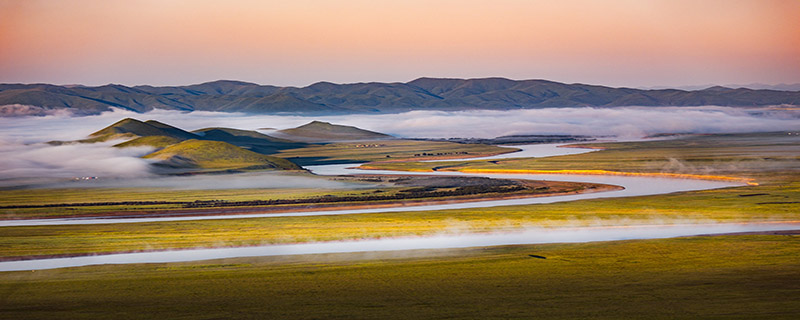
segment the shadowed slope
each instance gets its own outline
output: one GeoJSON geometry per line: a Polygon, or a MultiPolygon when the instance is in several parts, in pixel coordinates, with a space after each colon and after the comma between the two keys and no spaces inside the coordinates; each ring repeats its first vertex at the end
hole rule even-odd
{"type": "Polygon", "coordinates": [[[381,83],[377,82],[342,84],[321,82],[305,87],[280,87],[233,81],[217,81],[187,86],[168,87],[107,85],[97,87],[75,86],[60,86],[44,84],[0,84],[0,107],[0,115],[22,114],[28,109],[2,107],[17,105],[32,107],[43,112],[65,109],[80,115],[95,114],[117,108],[140,112],[156,109],[195,111],[244,112],[258,114],[339,114],[362,113],[395,113],[416,110],[498,110],[577,107],[668,106],[723,106],[746,107],[785,105],[800,105],[800,91],[756,90],[740,88],[713,87],[701,90],[681,90],[675,89],[649,90],[580,84],[568,84],[544,80],[513,80],[502,78],[458,79],[421,78],[407,83],[381,83]]]}
{"type": "Polygon", "coordinates": [[[193,133],[201,137],[200,139],[226,142],[261,154],[273,154],[279,152],[280,150],[301,148],[307,145],[304,143],[282,139],[263,134],[256,131],[252,131],[228,128],[218,128],[206,128],[193,131],[193,133]]]}
{"type": "Polygon", "coordinates": [[[301,168],[285,159],[264,155],[247,150],[225,142],[217,141],[207,141],[192,139],[175,144],[145,156],[144,158],[150,159],[161,160],[160,165],[175,168],[227,169],[265,169],[288,170],[301,170],[301,168]]]}

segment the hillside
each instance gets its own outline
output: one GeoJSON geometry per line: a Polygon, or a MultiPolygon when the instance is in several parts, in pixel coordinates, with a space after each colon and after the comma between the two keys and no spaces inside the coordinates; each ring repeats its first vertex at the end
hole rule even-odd
{"type": "Polygon", "coordinates": [[[700,106],[711,105],[741,107],[781,105],[800,105],[800,91],[756,90],[741,88],[712,87],[701,90],[686,90],[670,89],[650,90],[579,84],[567,84],[543,80],[511,80],[502,78],[458,79],[421,78],[407,83],[368,83],[338,84],[322,82],[305,87],[280,87],[233,81],[218,81],[194,85],[169,87],[108,85],[96,87],[78,86],[60,86],[45,84],[0,84],[0,115],[7,116],[30,114],[46,114],[58,110],[68,110],[78,115],[95,114],[117,108],[139,112],[161,109],[193,111],[245,112],[255,114],[338,114],[363,113],[393,113],[414,110],[465,110],[476,109],[499,110],[563,107],[675,106],[700,106]]]}
{"type": "Polygon", "coordinates": [[[337,125],[325,122],[318,121],[314,121],[296,128],[281,130],[273,134],[274,136],[296,141],[313,142],[347,141],[362,140],[372,140],[389,139],[393,138],[392,136],[376,132],[366,130],[351,126],[337,125]]]}
{"type": "Polygon", "coordinates": [[[91,134],[88,139],[82,140],[80,142],[97,142],[115,139],[130,139],[138,137],[155,136],[160,136],[167,137],[179,140],[193,139],[198,137],[196,135],[178,128],[153,120],[149,120],[145,122],[130,118],[126,118],[115,123],[105,128],[91,134]]]}
{"type": "Polygon", "coordinates": [[[274,137],[260,133],[256,131],[252,131],[228,128],[216,128],[207,128],[196,130],[192,132],[204,140],[223,141],[258,153],[267,154],[271,154],[279,152],[280,150],[300,148],[305,146],[305,143],[287,140],[274,137]]]}
{"type": "Polygon", "coordinates": [[[161,136],[143,136],[121,143],[114,145],[114,147],[122,148],[129,147],[149,146],[154,148],[161,149],[171,145],[176,144],[181,142],[181,140],[173,137],[161,136]]]}
{"type": "Polygon", "coordinates": [[[259,154],[233,145],[225,142],[197,140],[193,139],[181,142],[144,156],[147,159],[159,160],[158,164],[165,167],[178,168],[223,169],[265,169],[288,170],[301,170],[301,168],[285,159],[259,154]]]}

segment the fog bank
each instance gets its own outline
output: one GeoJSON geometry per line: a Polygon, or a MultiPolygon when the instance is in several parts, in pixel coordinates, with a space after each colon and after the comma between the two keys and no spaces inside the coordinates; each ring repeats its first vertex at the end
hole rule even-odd
{"type": "Polygon", "coordinates": [[[28,145],[10,142],[0,141],[0,173],[0,187],[31,183],[39,183],[47,181],[70,181],[76,179],[102,176],[106,178],[143,178],[153,176],[148,161],[139,157],[153,151],[148,147],[124,148],[111,148],[114,142],[90,144],[71,144],[56,146],[41,143],[28,145]]]}
{"type": "Polygon", "coordinates": [[[266,128],[284,129],[298,126],[314,120],[326,121],[391,134],[399,137],[420,138],[440,138],[459,137],[492,138],[505,135],[526,134],[602,135],[635,138],[658,133],[724,133],[796,130],[800,125],[800,113],[794,110],[782,110],[762,108],[753,109],[722,107],[625,107],[621,108],[558,108],[500,111],[477,110],[452,112],[442,111],[415,111],[398,114],[366,114],[329,116],[249,115],[238,113],[198,112],[187,113],[176,111],[157,110],[142,114],[129,111],[117,110],[93,116],[71,117],[64,114],[35,117],[0,118],[0,138],[24,143],[78,139],[126,117],[131,117],[143,120],[153,119],[187,130],[194,130],[206,127],[228,127],[251,130],[266,128]]]}
{"type": "MultiPolygon", "coordinates": [[[[0,187],[10,179],[31,178],[69,178],[100,175],[104,178],[133,178],[152,177],[147,160],[138,158],[151,150],[146,148],[112,148],[113,143],[52,146],[41,143],[53,140],[77,140],[126,117],[160,121],[187,130],[194,130],[207,127],[227,127],[250,130],[269,128],[281,129],[294,127],[316,120],[348,125],[408,138],[490,138],[507,135],[575,135],[616,136],[620,138],[636,138],[659,133],[723,133],[797,130],[800,126],[800,114],[795,110],[729,108],[725,107],[627,107],[623,108],[563,108],[499,111],[480,110],[451,112],[441,111],[415,111],[399,114],[371,114],[324,116],[252,115],[237,113],[199,112],[186,113],[177,111],[157,110],[143,114],[121,110],[91,116],[73,117],[67,113],[9,118],[0,116],[0,155],[4,159],[0,165],[0,187]]],[[[159,184],[174,185],[163,180],[159,184]]],[[[253,185],[243,181],[240,185],[253,185]]]]}

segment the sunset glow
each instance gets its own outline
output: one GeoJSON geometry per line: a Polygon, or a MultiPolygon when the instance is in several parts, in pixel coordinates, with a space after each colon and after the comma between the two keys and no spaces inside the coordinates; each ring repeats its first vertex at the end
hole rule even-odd
{"type": "Polygon", "coordinates": [[[518,169],[461,169],[456,171],[468,173],[494,173],[517,174],[561,174],[584,175],[602,175],[625,176],[660,177],[679,179],[694,179],[718,181],[739,182],[746,183],[747,185],[756,186],[759,184],[752,179],[747,178],[713,175],[685,174],[657,172],[649,173],[609,171],[607,170],[540,170],[518,169]]]}
{"type": "Polygon", "coordinates": [[[234,1],[110,1],[88,0],[62,1],[27,1],[1,0],[0,11],[0,82],[41,82],[96,85],[110,83],[167,85],[190,84],[225,78],[266,84],[303,86],[316,82],[407,81],[424,76],[466,78],[496,76],[520,79],[532,78],[620,86],[634,86],[800,82],[800,2],[788,0],[628,1],[523,1],[519,0],[483,1],[368,1],[364,0],[234,1]]]}

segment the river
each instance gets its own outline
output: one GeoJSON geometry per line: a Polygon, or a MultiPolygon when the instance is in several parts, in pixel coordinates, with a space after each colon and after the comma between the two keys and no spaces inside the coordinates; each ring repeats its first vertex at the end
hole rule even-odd
{"type": "MultiPolygon", "coordinates": [[[[587,182],[623,186],[624,190],[558,196],[495,200],[429,205],[414,205],[386,208],[336,210],[287,212],[281,213],[259,213],[255,214],[184,216],[137,218],[73,218],[51,219],[0,220],[0,227],[22,226],[73,225],[183,221],[280,217],[289,217],[396,212],[478,208],[499,206],[516,205],[541,204],[590,199],[652,195],[688,191],[703,190],[743,185],[742,183],[734,182],[635,176],[576,175],[558,174],[478,174],[455,172],[403,172],[380,170],[361,171],[353,168],[360,164],[340,164],[336,165],[306,166],[305,168],[318,175],[342,175],[360,173],[368,173],[394,175],[435,175],[478,176],[494,178],[587,182]]],[[[522,157],[543,157],[557,155],[583,153],[595,151],[591,149],[560,148],[555,144],[539,145],[515,146],[523,151],[488,157],[494,159],[522,157]]]]}
{"type": "Polygon", "coordinates": [[[158,263],[182,262],[217,259],[247,257],[360,252],[435,249],[447,249],[509,245],[557,243],[571,243],[601,241],[666,238],[707,234],[718,234],[744,232],[757,232],[796,229],[800,228],[800,223],[767,223],[746,224],[730,223],[711,224],[661,225],[561,228],[533,228],[518,232],[444,235],[326,242],[243,247],[176,250],[115,254],[31,260],[0,262],[0,272],[5,271],[40,270],[106,264],[158,263]]]}
{"type": "MultiPolygon", "coordinates": [[[[0,271],[38,270],[104,264],[151,263],[178,262],[243,257],[401,250],[458,248],[506,245],[666,238],[692,235],[800,229],[799,223],[772,223],[728,224],[711,224],[659,225],[567,228],[534,228],[516,232],[504,233],[440,235],[435,236],[293,244],[227,248],[194,249],[98,255],[63,258],[0,262],[0,271]]],[[[506,178],[604,183],[623,186],[625,190],[563,196],[474,202],[436,205],[427,205],[390,208],[261,214],[185,217],[139,218],[112,218],[14,220],[0,221],[0,226],[26,226],[149,222],[162,221],[180,221],[218,219],[234,219],[297,216],[330,215],[490,207],[496,206],[546,203],[602,198],[649,195],[737,186],[741,183],[685,179],[646,177],[589,175],[531,175],[509,174],[472,174],[453,172],[431,172],[417,173],[369,170],[372,174],[424,174],[481,176],[495,178],[506,178]]],[[[563,151],[554,145],[537,145],[528,150],[491,157],[494,159],[553,155],[545,150],[563,151]]],[[[307,168],[317,174],[324,175],[353,174],[357,164],[312,166],[307,168]]],[[[577,149],[584,152],[593,151],[577,149]]]]}

